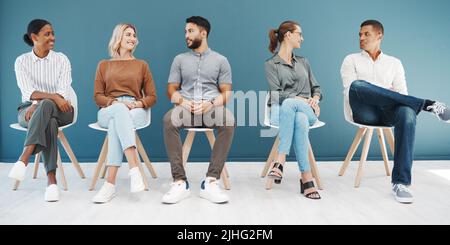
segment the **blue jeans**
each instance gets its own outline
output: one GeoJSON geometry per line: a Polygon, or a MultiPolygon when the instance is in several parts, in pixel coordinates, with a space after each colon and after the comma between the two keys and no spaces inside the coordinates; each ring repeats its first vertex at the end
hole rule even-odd
{"type": "Polygon", "coordinates": [[[284,100],[281,106],[277,104],[273,104],[271,107],[271,124],[275,126],[279,126],[279,135],[280,143],[278,149],[279,154],[289,154],[292,143],[294,145],[294,149],[298,165],[301,172],[310,172],[310,165],[308,156],[309,138],[308,136],[309,132],[309,127],[315,123],[318,119],[314,113],[313,109],[306,102],[291,98],[284,100]]]}
{"type": "Polygon", "coordinates": [[[362,124],[376,126],[387,126],[394,127],[395,141],[394,167],[392,174],[392,184],[398,184],[411,185],[411,173],[414,151],[414,146],[416,123],[417,116],[422,110],[425,100],[411,96],[405,95],[383,88],[376,86],[365,81],[356,80],[351,84],[349,92],[349,101],[352,109],[354,122],[362,124]]]}
{"type": "MultiPolygon", "coordinates": [[[[135,128],[144,126],[147,122],[147,114],[150,111],[142,108],[138,108],[130,110],[128,108],[124,103],[117,103],[116,104],[103,108],[98,111],[98,125],[108,129],[108,143],[107,162],[107,166],[115,166],[120,167],[123,159],[123,152],[130,147],[136,147],[135,134],[135,128]]],[[[135,101],[134,97],[126,96],[115,98],[119,101],[135,101]]]]}

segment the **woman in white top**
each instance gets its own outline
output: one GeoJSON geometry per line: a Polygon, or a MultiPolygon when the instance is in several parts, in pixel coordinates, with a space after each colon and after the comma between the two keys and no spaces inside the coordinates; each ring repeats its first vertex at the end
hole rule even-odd
{"type": "Polygon", "coordinates": [[[70,103],[69,94],[71,90],[71,68],[69,60],[64,54],[52,51],[54,47],[55,39],[54,32],[52,26],[47,20],[35,19],[29,23],[27,32],[24,36],[24,41],[32,48],[31,52],[23,54],[16,59],[15,66],[15,71],[18,85],[22,94],[22,102],[18,109],[18,120],[20,125],[28,129],[23,151],[21,155],[10,172],[9,177],[19,181],[24,180],[27,164],[28,166],[30,156],[42,152],[44,157],[44,161],[48,178],[48,185],[46,189],[45,196],[45,201],[59,201],[59,195],[56,178],[57,158],[57,142],[58,128],[71,123],[74,117],[73,108],[70,103]]]}

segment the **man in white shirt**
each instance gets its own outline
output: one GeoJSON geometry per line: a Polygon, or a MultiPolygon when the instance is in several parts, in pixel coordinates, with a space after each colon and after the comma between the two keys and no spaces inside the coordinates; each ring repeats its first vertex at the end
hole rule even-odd
{"type": "Polygon", "coordinates": [[[434,113],[442,121],[450,123],[450,111],[446,105],[435,101],[417,98],[408,95],[404,70],[401,61],[394,57],[384,54],[381,50],[381,43],[384,36],[384,29],[382,24],[375,20],[367,20],[361,24],[361,28],[359,33],[362,52],[349,55],[344,59],[341,69],[341,74],[344,87],[344,101],[346,120],[353,121],[360,124],[379,126],[395,126],[395,143],[394,166],[392,174],[392,190],[396,200],[402,203],[413,203],[413,195],[408,188],[411,183],[411,172],[413,156],[416,121],[416,117],[422,110],[434,113]]]}

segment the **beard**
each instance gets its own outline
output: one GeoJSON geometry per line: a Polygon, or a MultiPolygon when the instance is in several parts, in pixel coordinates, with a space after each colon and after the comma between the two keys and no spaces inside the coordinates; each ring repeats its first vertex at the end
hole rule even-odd
{"type": "Polygon", "coordinates": [[[193,40],[192,41],[191,45],[187,44],[187,47],[190,49],[196,49],[200,47],[202,43],[202,39],[197,38],[193,40]]]}

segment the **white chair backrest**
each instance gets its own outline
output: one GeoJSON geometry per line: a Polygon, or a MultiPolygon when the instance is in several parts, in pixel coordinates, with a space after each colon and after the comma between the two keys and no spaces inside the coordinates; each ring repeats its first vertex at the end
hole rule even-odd
{"type": "Polygon", "coordinates": [[[146,124],[147,126],[151,124],[151,108],[148,108],[146,111],[147,116],[146,120],[147,118],[146,122],[147,122],[146,124]]]}
{"type": "Polygon", "coordinates": [[[269,108],[268,104],[270,97],[270,90],[266,95],[264,107],[265,108],[264,111],[264,122],[263,122],[265,126],[270,126],[270,106],[269,108]]]}
{"type": "Polygon", "coordinates": [[[354,123],[353,117],[348,98],[344,95],[343,104],[343,108],[345,120],[350,123],[354,123]],[[348,104],[348,108],[347,106],[348,104]]]}
{"type": "Polygon", "coordinates": [[[72,124],[75,124],[77,120],[78,112],[78,103],[77,96],[73,88],[71,87],[70,86],[69,93],[69,98],[70,102],[74,109],[74,116],[72,124]]]}

